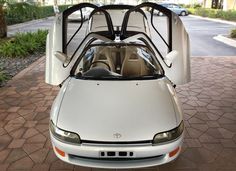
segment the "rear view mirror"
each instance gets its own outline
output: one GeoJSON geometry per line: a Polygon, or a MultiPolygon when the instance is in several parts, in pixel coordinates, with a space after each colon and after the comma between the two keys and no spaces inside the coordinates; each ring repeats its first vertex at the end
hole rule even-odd
{"type": "Polygon", "coordinates": [[[178,55],[178,52],[175,50],[174,50],[170,52],[165,56],[167,57],[164,57],[164,60],[166,64],[167,64],[170,68],[174,60],[178,55]]]}
{"type": "Polygon", "coordinates": [[[69,57],[65,54],[61,52],[57,51],[53,54],[57,57],[55,58],[59,59],[62,63],[69,63],[69,57]]]}

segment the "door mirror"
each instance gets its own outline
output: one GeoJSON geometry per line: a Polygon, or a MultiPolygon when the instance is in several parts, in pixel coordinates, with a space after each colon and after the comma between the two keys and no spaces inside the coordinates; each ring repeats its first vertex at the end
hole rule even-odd
{"type": "Polygon", "coordinates": [[[57,57],[55,58],[59,59],[62,63],[65,63],[63,64],[69,63],[69,57],[65,54],[61,52],[57,51],[53,54],[57,57]]]}
{"type": "Polygon", "coordinates": [[[164,59],[165,62],[170,68],[174,60],[178,55],[178,52],[176,50],[172,50],[174,51],[169,52],[164,59]]]}

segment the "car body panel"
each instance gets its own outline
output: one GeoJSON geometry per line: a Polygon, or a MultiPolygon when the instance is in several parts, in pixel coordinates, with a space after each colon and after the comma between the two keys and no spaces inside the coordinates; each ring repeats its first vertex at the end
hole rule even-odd
{"type": "Polygon", "coordinates": [[[50,136],[52,141],[53,149],[57,157],[63,161],[77,165],[88,167],[99,168],[116,169],[120,169],[139,168],[148,167],[165,164],[174,160],[180,155],[180,150],[174,157],[169,157],[168,153],[172,151],[178,147],[182,145],[184,134],[183,134],[175,141],[160,145],[154,146],[150,144],[140,144],[124,145],[120,144],[112,145],[108,146],[107,144],[87,144],[81,145],[66,144],[54,138],[50,132],[50,136]],[[122,160],[107,160],[97,159],[100,155],[100,151],[113,151],[117,152],[122,151],[128,151],[134,152],[135,155],[134,158],[140,158],[137,160],[128,159],[122,160]],[[66,152],[66,157],[60,157],[55,150],[55,146],[62,150],[66,152]],[[81,156],[81,158],[75,158],[70,155],[81,156]],[[161,158],[157,156],[162,155],[161,158]],[[149,156],[149,158],[146,157],[149,156]]]}
{"type": "Polygon", "coordinates": [[[177,123],[176,118],[175,110],[173,106],[172,96],[169,91],[167,84],[171,84],[165,79],[141,81],[102,81],[88,80],[86,81],[72,78],[67,86],[66,93],[63,98],[58,119],[57,120],[57,126],[62,129],[79,133],[81,139],[95,141],[103,141],[137,141],[152,140],[154,135],[158,132],[162,132],[166,130],[170,130],[176,127],[180,123],[177,123]],[[123,135],[117,140],[113,135],[117,133],[123,135]]]}
{"type": "Polygon", "coordinates": [[[68,78],[64,83],[61,88],[58,94],[54,100],[54,101],[51,107],[50,115],[50,119],[53,123],[57,123],[58,117],[60,115],[58,115],[60,111],[62,100],[63,102],[63,98],[67,89],[68,83],[69,83],[71,78],[68,78]]]}
{"type": "Polygon", "coordinates": [[[68,77],[68,75],[63,68],[62,62],[54,56],[54,53],[57,51],[62,51],[62,42],[63,42],[61,34],[63,29],[62,28],[62,16],[61,14],[56,16],[55,17],[53,24],[53,25],[49,31],[49,34],[47,35],[46,52],[46,67],[45,78],[45,82],[54,85],[58,85],[68,77]],[[62,77],[63,79],[63,80],[61,79],[62,77]]]}
{"type": "Polygon", "coordinates": [[[190,48],[189,37],[184,26],[182,22],[176,14],[172,13],[172,19],[173,17],[172,24],[172,38],[173,42],[172,45],[172,51],[177,51],[178,55],[174,60],[171,67],[167,67],[166,65],[162,65],[165,71],[165,73],[171,81],[175,84],[179,85],[187,83],[191,80],[190,60],[190,48]]]}

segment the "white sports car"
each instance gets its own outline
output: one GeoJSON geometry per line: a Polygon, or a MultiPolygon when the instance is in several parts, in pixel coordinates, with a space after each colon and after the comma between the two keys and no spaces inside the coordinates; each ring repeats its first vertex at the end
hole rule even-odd
{"type": "Polygon", "coordinates": [[[61,88],[52,106],[50,118],[50,135],[54,151],[58,158],[66,162],[77,165],[99,168],[138,168],[164,164],[173,160],[180,154],[181,147],[183,140],[184,125],[181,106],[176,95],[175,85],[190,82],[190,71],[189,38],[181,21],[177,15],[164,7],[153,3],[144,3],[137,6],[121,5],[110,5],[98,7],[88,3],[82,3],[69,8],[55,18],[54,24],[47,37],[46,66],[46,83],[53,85],[60,85],[61,88]],[[82,11],[83,8],[93,8],[88,21],[75,24],[67,23],[68,16],[78,10],[82,11]],[[155,10],[161,11],[166,17],[154,16],[155,10]]]}

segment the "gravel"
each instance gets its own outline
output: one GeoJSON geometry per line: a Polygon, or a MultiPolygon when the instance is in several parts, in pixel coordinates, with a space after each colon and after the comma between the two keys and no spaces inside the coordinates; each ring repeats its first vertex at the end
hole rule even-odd
{"type": "MultiPolygon", "coordinates": [[[[22,70],[26,68],[31,64],[44,55],[44,53],[37,53],[39,54],[34,54],[27,57],[21,58],[6,58],[0,57],[0,71],[3,70],[9,78],[10,79],[22,70]]],[[[3,82],[1,86],[2,86],[7,82],[3,82]]]]}

